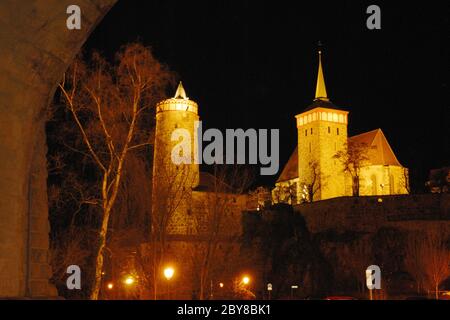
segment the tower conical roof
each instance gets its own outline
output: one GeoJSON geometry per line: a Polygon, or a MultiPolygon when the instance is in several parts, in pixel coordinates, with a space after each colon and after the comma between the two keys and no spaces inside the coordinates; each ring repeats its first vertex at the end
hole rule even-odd
{"type": "Polygon", "coordinates": [[[324,78],[322,66],[321,55],[321,50],[318,51],[319,55],[319,59],[318,74],[316,87],[315,100],[320,100],[329,101],[328,97],[327,96],[326,88],[324,78]]]}
{"type": "Polygon", "coordinates": [[[184,88],[181,81],[180,81],[175,94],[174,98],[177,99],[183,99],[187,100],[188,98],[187,96],[184,88]]]}

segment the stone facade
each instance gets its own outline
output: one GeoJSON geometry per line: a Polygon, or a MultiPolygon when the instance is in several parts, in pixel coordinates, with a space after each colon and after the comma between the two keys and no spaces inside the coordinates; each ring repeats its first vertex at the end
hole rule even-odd
{"type": "Polygon", "coordinates": [[[309,184],[313,184],[314,179],[317,188],[317,192],[313,193],[314,200],[321,200],[346,195],[345,181],[342,163],[332,157],[338,151],[343,149],[347,140],[347,112],[339,110],[321,107],[316,107],[297,116],[298,140],[298,174],[300,185],[309,184]],[[317,166],[317,170],[314,172],[314,162],[317,166]],[[317,176],[313,177],[315,173],[317,176]]]}
{"type": "Polygon", "coordinates": [[[343,231],[350,230],[356,232],[371,233],[375,233],[379,228],[389,226],[403,229],[420,231],[425,229],[429,226],[438,224],[447,227],[450,236],[450,194],[424,194],[422,195],[399,195],[355,197],[344,197],[326,200],[315,203],[306,203],[295,206],[294,210],[302,214],[306,220],[308,229],[313,233],[323,232],[331,229],[339,231],[343,231]]]}
{"type": "Polygon", "coordinates": [[[48,219],[46,187],[46,152],[44,128],[46,109],[53,98],[56,87],[66,69],[96,25],[116,1],[112,0],[81,0],[77,2],[82,11],[82,30],[67,30],[66,25],[67,14],[65,9],[74,2],[66,0],[34,1],[0,1],[0,152],[2,159],[0,166],[0,297],[31,297],[54,296],[57,292],[48,285],[50,270],[48,264],[48,219]]]}
{"type": "Polygon", "coordinates": [[[400,166],[380,165],[372,165],[361,168],[360,185],[360,195],[383,195],[408,194],[408,172],[406,168],[400,166]]]}

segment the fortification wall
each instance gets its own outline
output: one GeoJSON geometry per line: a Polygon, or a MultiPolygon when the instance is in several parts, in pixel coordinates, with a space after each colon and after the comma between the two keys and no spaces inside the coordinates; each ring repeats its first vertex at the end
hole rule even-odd
{"type": "Polygon", "coordinates": [[[305,218],[309,230],[313,233],[321,232],[332,229],[339,231],[351,230],[357,232],[366,232],[373,233],[382,227],[397,227],[402,229],[415,230],[419,230],[435,224],[439,224],[448,226],[450,234],[450,194],[423,194],[421,195],[403,195],[381,196],[351,197],[344,197],[325,200],[312,203],[301,204],[294,207],[295,211],[301,213],[305,218]]]}

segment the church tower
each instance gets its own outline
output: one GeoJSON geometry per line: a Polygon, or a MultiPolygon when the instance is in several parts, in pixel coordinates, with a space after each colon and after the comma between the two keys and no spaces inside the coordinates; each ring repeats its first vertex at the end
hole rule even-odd
{"type": "Polygon", "coordinates": [[[315,98],[312,104],[296,117],[298,133],[298,174],[299,192],[301,197],[308,198],[312,196],[314,200],[321,200],[346,195],[343,167],[339,160],[333,158],[337,151],[345,147],[347,139],[347,134],[348,112],[337,107],[329,100],[326,89],[322,65],[322,53],[319,49],[319,62],[315,98]]]}
{"type": "Polygon", "coordinates": [[[195,163],[197,148],[196,137],[196,124],[199,119],[197,103],[188,98],[181,82],[180,81],[174,97],[158,103],[156,107],[156,122],[153,166],[152,203],[152,211],[154,219],[160,219],[159,223],[167,223],[168,234],[186,234],[190,225],[189,218],[189,204],[191,203],[192,191],[199,183],[199,165],[195,163]],[[183,163],[177,163],[172,160],[172,156],[182,138],[179,133],[183,133],[190,150],[190,155],[181,155],[190,159],[183,163]]]}

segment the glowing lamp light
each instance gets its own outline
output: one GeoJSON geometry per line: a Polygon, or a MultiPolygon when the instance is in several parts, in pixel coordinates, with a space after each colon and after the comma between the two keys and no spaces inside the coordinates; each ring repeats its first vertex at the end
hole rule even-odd
{"type": "Polygon", "coordinates": [[[114,286],[113,283],[108,283],[107,286],[108,289],[111,290],[112,290],[114,286]]]}
{"type": "Polygon", "coordinates": [[[168,267],[164,269],[164,275],[167,280],[170,280],[173,276],[175,271],[172,267],[168,267]]]}
{"type": "Polygon", "coordinates": [[[247,276],[244,276],[242,280],[243,284],[245,284],[245,285],[249,284],[250,280],[251,279],[247,276]]]}
{"type": "Polygon", "coordinates": [[[130,285],[134,284],[135,280],[132,276],[128,276],[125,280],[126,281],[124,281],[126,285],[130,285]]]}
{"type": "Polygon", "coordinates": [[[220,288],[223,288],[224,287],[224,283],[220,282],[219,285],[220,288]]]}

